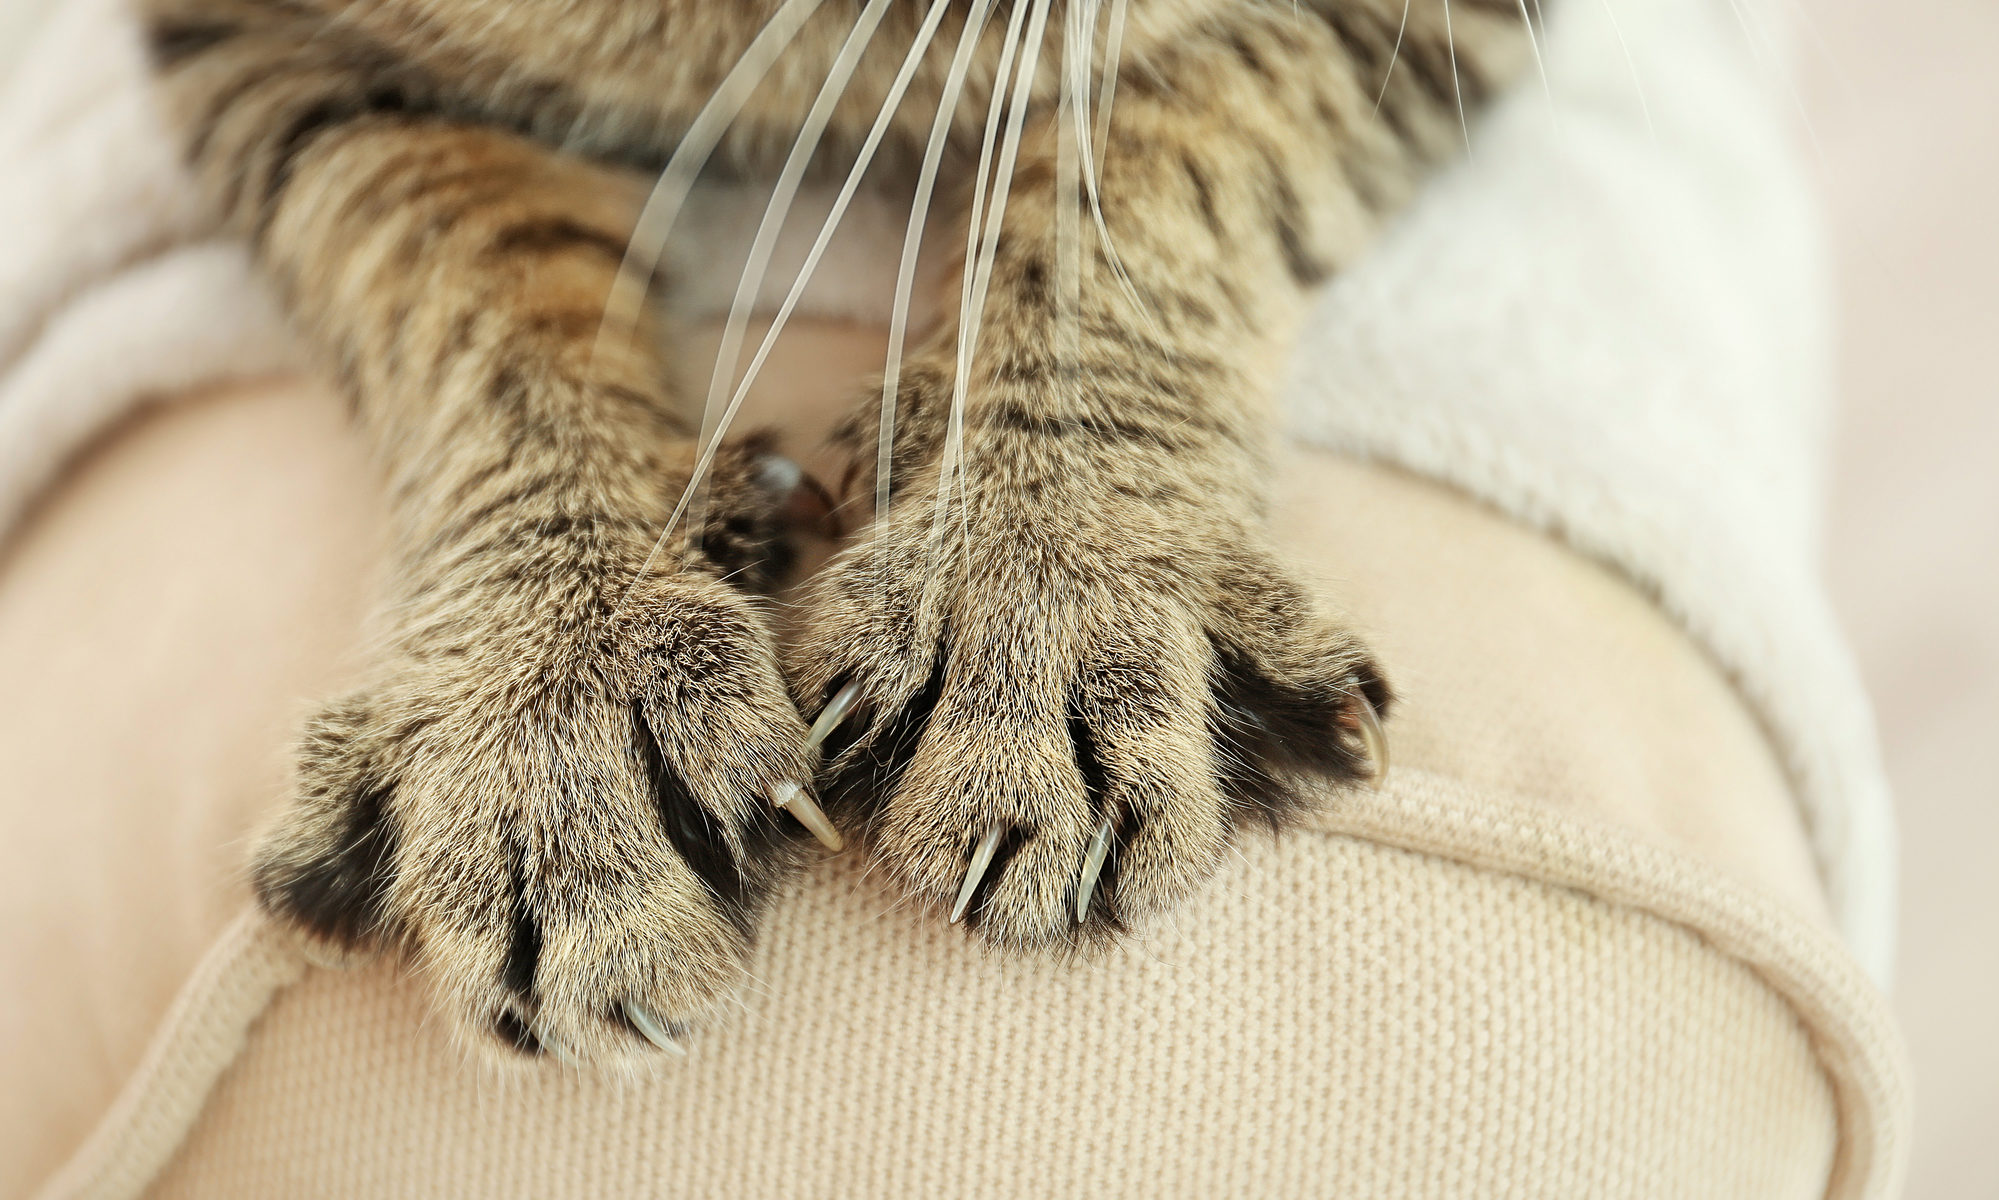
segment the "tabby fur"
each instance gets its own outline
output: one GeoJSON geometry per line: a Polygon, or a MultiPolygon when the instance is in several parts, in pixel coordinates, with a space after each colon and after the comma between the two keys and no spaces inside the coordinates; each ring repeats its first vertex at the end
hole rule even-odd
{"type": "MultiPolygon", "coordinates": [[[[819,780],[828,806],[910,895],[948,909],[987,830],[1003,834],[966,914],[977,934],[1005,949],[1084,945],[1163,912],[1214,870],[1239,826],[1292,820],[1300,775],[1363,778],[1362,708],[1386,711],[1390,691],[1370,658],[1275,557],[1264,531],[1274,365],[1312,290],[1357,255],[1527,56],[1532,25],[1519,0],[1113,0],[1087,11],[1122,28],[1117,60],[1095,28],[1086,78],[1115,80],[1106,133],[1080,188],[1063,103],[1068,0],[1001,0],[971,36],[961,94],[949,70],[973,0],[950,0],[888,122],[878,158],[907,172],[923,160],[943,110],[940,209],[970,214],[990,116],[1010,103],[1004,66],[1040,38],[963,389],[956,293],[898,365],[887,510],[806,587],[800,633],[780,650],[764,592],[784,578],[798,509],[794,477],[757,436],[723,446],[686,516],[660,538],[696,470],[702,413],[677,387],[676,334],[650,302],[630,338],[598,336],[651,182],[781,0],[142,0],[162,97],[217,220],[242,238],[343,387],[385,474],[397,540],[393,631],[362,684],[308,725],[294,800],[260,843],[254,875],[264,906],[323,956],[405,951],[468,1044],[627,1066],[719,1013],[743,978],[762,909],[803,853],[799,828],[771,802],[786,784],[819,780]],[[864,699],[819,763],[804,720],[850,683],[864,699]],[[1101,826],[1114,840],[1087,919],[1076,917],[1079,868],[1101,826]]],[[[823,0],[720,140],[716,168],[768,177],[790,149],[864,4],[823,0]]],[[[893,0],[829,118],[820,166],[851,161],[882,108],[930,4],[893,0]]],[[[871,391],[836,433],[858,489],[875,482],[883,396],[871,391]]]]}

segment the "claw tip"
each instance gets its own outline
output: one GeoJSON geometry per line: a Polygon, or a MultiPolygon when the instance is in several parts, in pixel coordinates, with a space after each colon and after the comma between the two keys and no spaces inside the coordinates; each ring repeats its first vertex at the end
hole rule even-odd
{"type": "Polygon", "coordinates": [[[960,923],[968,911],[979,884],[992,861],[1004,832],[1004,826],[997,825],[990,827],[974,850],[969,866],[954,903],[949,922],[954,925],[960,923]]]}
{"type": "Polygon", "coordinates": [[[1105,862],[1110,850],[1112,838],[1112,825],[1108,820],[1101,824],[1093,837],[1087,852],[1079,881],[1075,914],[1075,920],[1078,925],[1084,924],[1105,862]]]}
{"type": "Polygon", "coordinates": [[[807,744],[816,751],[841,723],[858,702],[861,694],[860,684],[850,681],[837,692],[817,718],[808,733],[807,744]]]}
{"type": "Polygon", "coordinates": [[[1383,787],[1389,775],[1390,760],[1388,743],[1380,718],[1371,704],[1362,698],[1358,713],[1360,736],[1374,768],[1371,784],[1376,791],[1383,787]]]}
{"type": "Polygon", "coordinates": [[[844,848],[844,840],[825,813],[803,786],[795,782],[788,781],[776,787],[771,800],[778,807],[789,813],[829,850],[838,851],[844,848]]]}
{"type": "Polygon", "coordinates": [[[628,1001],[623,1007],[626,1017],[647,1041],[659,1049],[678,1057],[686,1057],[688,1052],[685,1047],[668,1035],[661,1024],[645,1009],[628,1001]]]}

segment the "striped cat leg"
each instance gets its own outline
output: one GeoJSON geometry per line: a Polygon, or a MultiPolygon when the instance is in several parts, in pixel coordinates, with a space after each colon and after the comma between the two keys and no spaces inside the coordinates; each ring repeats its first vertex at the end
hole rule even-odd
{"type": "Polygon", "coordinates": [[[660,540],[695,459],[694,423],[669,386],[656,330],[599,347],[597,327],[642,196],[639,180],[553,153],[501,129],[458,121],[448,89],[299,4],[156,2],[153,31],[163,90],[181,124],[193,169],[342,381],[392,494],[398,565],[389,627],[364,686],[310,723],[300,749],[297,796],[259,846],[254,877],[265,908],[325,950],[398,944],[422,967],[467,1043],[609,1062],[638,1060],[725,1005],[741,977],[758,916],[803,832],[776,805],[812,814],[805,730],[778,670],[765,609],[741,584],[766,585],[782,570],[787,505],[799,475],[756,439],[724,452],[689,520],[660,540]]]}
{"type": "MultiPolygon", "coordinates": [[[[1341,29],[1291,5],[1251,5],[1125,70],[1100,170],[1107,245],[1098,238],[1065,121],[1030,112],[996,244],[966,269],[990,274],[976,328],[948,325],[903,367],[890,506],[867,536],[814,582],[806,634],[789,660],[800,696],[853,703],[831,745],[828,799],[869,829],[874,851],[906,888],[1000,946],[1039,947],[1091,941],[1167,909],[1216,867],[1242,824],[1281,826],[1302,814],[1305,776],[1357,784],[1386,767],[1379,727],[1391,693],[1367,651],[1325,614],[1269,547],[1263,525],[1271,399],[1284,341],[1314,287],[1358,252],[1460,130],[1455,94],[1426,73],[1447,57],[1443,29],[1412,20],[1406,49],[1424,62],[1384,89],[1396,24],[1341,29]]],[[[871,478],[879,403],[871,400],[837,434],[871,478]]],[[[1488,57],[1462,56],[1460,69],[1483,90],[1497,80],[1497,42],[1488,57]]]]}

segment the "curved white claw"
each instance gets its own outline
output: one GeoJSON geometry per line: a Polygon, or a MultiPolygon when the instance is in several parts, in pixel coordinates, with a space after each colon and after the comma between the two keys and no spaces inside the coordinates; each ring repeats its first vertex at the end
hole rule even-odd
{"type": "Polygon", "coordinates": [[[1079,882],[1075,912],[1076,923],[1080,925],[1086,920],[1095,889],[1112,844],[1112,825],[1107,819],[1100,826],[1093,837],[1085,858],[1079,882]]]}
{"type": "Polygon", "coordinates": [[[859,683],[849,682],[833,697],[815,721],[808,735],[807,744],[816,750],[831,735],[860,700],[861,692],[859,683]]]}
{"type": "Polygon", "coordinates": [[[950,917],[950,923],[958,924],[967,912],[978,885],[992,861],[1004,832],[1003,826],[995,825],[988,830],[974,850],[968,870],[956,898],[950,917]]]}
{"type": "Polygon", "coordinates": [[[838,851],[844,848],[844,840],[822,809],[804,787],[794,782],[784,782],[774,789],[771,798],[774,804],[792,815],[823,845],[830,850],[838,851]]]}
{"type": "Polygon", "coordinates": [[[307,936],[301,936],[296,939],[294,944],[299,956],[312,966],[325,970],[340,972],[353,971],[371,964],[379,955],[379,950],[353,951],[343,951],[322,945],[317,939],[307,936]]]}
{"type": "Polygon", "coordinates": [[[547,1052],[565,1066],[572,1068],[580,1068],[582,1064],[573,1052],[563,1043],[539,1029],[533,1029],[535,1039],[547,1052]]]}
{"type": "Polygon", "coordinates": [[[1387,739],[1379,717],[1372,705],[1362,698],[1358,709],[1360,737],[1374,765],[1372,785],[1377,790],[1384,785],[1389,775],[1390,759],[1387,739]]]}
{"type": "Polygon", "coordinates": [[[634,1027],[652,1044],[659,1049],[679,1057],[686,1057],[688,1051],[666,1033],[661,1023],[646,1009],[627,1000],[622,1006],[624,1014],[634,1027]]]}

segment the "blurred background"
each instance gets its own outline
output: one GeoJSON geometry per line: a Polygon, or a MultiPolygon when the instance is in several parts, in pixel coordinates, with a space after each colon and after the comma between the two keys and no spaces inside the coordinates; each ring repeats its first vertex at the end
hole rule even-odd
{"type": "Polygon", "coordinates": [[[1840,292],[1842,406],[1828,527],[1828,579],[1874,697],[1902,827],[1902,928],[1896,1006],[1916,1065],[1916,1148],[1908,1195],[1916,1200],[1999,1196],[1999,1159],[1990,1145],[1999,1097],[1999,875],[1987,851],[1999,837],[1999,369],[1999,92],[1989,53],[1999,42],[1999,6],[1988,0],[1785,0],[1802,10],[1805,28],[1799,43],[1800,104],[1830,212],[1840,292]]]}
{"type": "MultiPolygon", "coordinates": [[[[1828,206],[1840,287],[1842,411],[1828,523],[1827,577],[1875,699],[1903,830],[1903,917],[1899,980],[1894,997],[1917,1068],[1917,1143],[1909,1194],[1915,1200],[1999,1196],[1999,1157],[1989,1146],[1999,1091],[1999,867],[1991,861],[1999,842],[1999,229],[1999,77],[1991,58],[1999,39],[1999,4],[1984,0],[1763,0],[1797,16],[1797,121],[1828,206]]],[[[14,65],[35,22],[61,0],[0,0],[0,78],[14,65]]]]}

